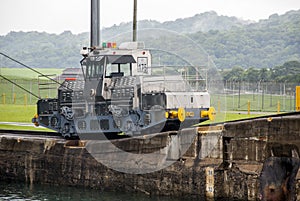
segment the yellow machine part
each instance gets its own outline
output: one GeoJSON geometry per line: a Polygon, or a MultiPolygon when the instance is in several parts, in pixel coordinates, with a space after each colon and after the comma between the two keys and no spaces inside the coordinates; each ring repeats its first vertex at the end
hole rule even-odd
{"type": "Polygon", "coordinates": [[[35,114],[33,119],[36,121],[33,122],[36,127],[40,126],[39,125],[38,121],[37,123],[38,115],[39,114],[35,114]]]}
{"type": "Polygon", "coordinates": [[[180,107],[177,111],[173,110],[170,111],[165,113],[165,117],[168,118],[178,118],[180,122],[183,122],[185,120],[186,116],[186,112],[184,108],[180,107]]]}
{"type": "Polygon", "coordinates": [[[214,121],[215,119],[216,114],[215,109],[214,107],[210,107],[209,110],[206,111],[204,110],[201,111],[200,116],[201,118],[205,118],[207,117],[210,119],[208,120],[214,121]]]}
{"type": "Polygon", "coordinates": [[[180,107],[178,110],[178,118],[180,122],[183,122],[184,121],[186,117],[186,113],[184,108],[180,107]]]}

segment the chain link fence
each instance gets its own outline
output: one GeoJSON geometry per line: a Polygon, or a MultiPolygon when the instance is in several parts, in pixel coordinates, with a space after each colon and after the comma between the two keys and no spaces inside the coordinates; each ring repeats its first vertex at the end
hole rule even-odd
{"type": "MultiPolygon", "coordinates": [[[[296,103],[295,104],[296,94],[296,86],[300,86],[300,83],[290,82],[285,82],[281,83],[277,82],[259,82],[255,83],[247,82],[234,82],[226,81],[224,84],[224,89],[212,92],[211,95],[211,104],[219,111],[247,111],[250,107],[250,111],[257,112],[286,112],[295,111],[296,103]]],[[[19,88],[15,85],[3,79],[0,79],[0,95],[1,97],[0,104],[12,104],[23,105],[21,104],[35,105],[38,99],[32,95],[19,88]]],[[[47,80],[24,80],[11,80],[14,82],[23,87],[32,93],[35,94],[41,98],[57,98],[57,92],[58,84],[54,85],[47,80]]],[[[210,89],[209,85],[207,89],[210,89]]]]}
{"type": "Polygon", "coordinates": [[[10,80],[13,82],[24,88],[30,92],[32,93],[29,93],[23,90],[14,84],[6,80],[2,79],[0,79],[0,95],[1,97],[0,104],[4,104],[29,105],[35,105],[38,100],[38,98],[31,94],[35,94],[37,96],[41,98],[52,98],[57,97],[57,90],[58,84],[53,84],[53,82],[48,80],[32,80],[18,79],[10,80]]]}
{"type": "Polygon", "coordinates": [[[263,81],[254,83],[248,82],[238,82],[224,81],[224,91],[212,94],[211,102],[219,111],[224,109],[221,107],[225,107],[227,111],[247,111],[249,110],[255,112],[288,112],[295,111],[296,103],[296,86],[300,86],[300,83],[290,82],[263,82],[263,81]]]}

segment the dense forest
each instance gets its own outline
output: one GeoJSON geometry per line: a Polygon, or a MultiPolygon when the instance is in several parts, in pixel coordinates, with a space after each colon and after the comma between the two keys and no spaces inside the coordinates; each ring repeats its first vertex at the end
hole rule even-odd
{"type": "Polygon", "coordinates": [[[300,62],[298,61],[289,61],[280,66],[276,66],[272,68],[263,68],[259,69],[251,67],[252,68],[245,69],[239,66],[236,66],[231,69],[223,70],[221,72],[224,79],[224,80],[229,81],[237,82],[242,81],[246,82],[255,83],[260,81],[269,82],[291,82],[300,83],[300,62]]]}
{"type": "MultiPolygon", "coordinates": [[[[155,21],[148,20],[140,21],[138,24],[139,33],[138,34],[139,40],[145,41],[146,47],[156,48],[168,51],[178,50],[176,53],[182,57],[190,56],[189,59],[190,63],[197,64],[197,52],[191,44],[195,44],[201,49],[200,54],[206,55],[210,57],[216,65],[217,69],[222,70],[224,75],[231,79],[236,79],[229,72],[241,72],[245,79],[250,79],[251,76],[256,79],[258,72],[266,71],[266,78],[279,79],[283,79],[280,74],[282,72],[276,68],[283,67],[289,69],[292,73],[299,73],[295,66],[290,69],[289,65],[296,65],[299,70],[300,52],[300,10],[296,11],[290,11],[282,15],[273,14],[268,19],[257,22],[245,21],[233,17],[221,16],[214,12],[210,12],[199,14],[189,18],[181,19],[162,23],[155,21]],[[185,44],[188,39],[190,45],[185,44]]],[[[79,52],[82,47],[89,45],[89,33],[73,34],[68,30],[60,34],[52,34],[36,32],[11,32],[4,36],[0,36],[0,51],[32,67],[62,68],[71,67],[78,67],[81,56],[79,52]]],[[[130,39],[131,22],[123,23],[102,30],[102,40],[105,41],[115,39],[119,41],[130,39]]],[[[16,66],[12,62],[0,56],[0,66],[16,66]]]]}
{"type": "Polygon", "coordinates": [[[247,25],[242,28],[236,28],[226,31],[213,30],[206,33],[201,33],[193,34],[191,37],[203,46],[207,50],[209,54],[214,56],[214,60],[218,68],[231,68],[235,66],[240,66],[244,68],[249,68],[253,67],[258,68],[271,68],[278,65],[281,65],[287,61],[296,60],[300,61],[300,11],[292,11],[280,16],[276,14],[270,16],[268,20],[261,20],[260,22],[247,25]]]}

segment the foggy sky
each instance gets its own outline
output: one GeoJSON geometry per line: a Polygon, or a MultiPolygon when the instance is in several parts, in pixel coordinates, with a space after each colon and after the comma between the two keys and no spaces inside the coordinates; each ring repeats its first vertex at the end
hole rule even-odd
{"type": "MultiPolygon", "coordinates": [[[[4,35],[11,31],[35,31],[53,33],[61,33],[66,30],[70,30],[74,33],[88,32],[90,28],[90,0],[0,0],[0,35],[4,35]]],[[[282,14],[290,10],[300,10],[300,0],[206,0],[138,0],[138,20],[148,19],[156,20],[161,22],[173,20],[180,18],[191,17],[197,14],[214,10],[220,15],[233,16],[247,20],[252,20],[267,19],[270,15],[275,13],[282,14]]],[[[127,22],[132,21],[133,4],[133,0],[100,0],[101,6],[101,27],[108,27],[115,24],[118,25],[122,22],[127,22]]]]}

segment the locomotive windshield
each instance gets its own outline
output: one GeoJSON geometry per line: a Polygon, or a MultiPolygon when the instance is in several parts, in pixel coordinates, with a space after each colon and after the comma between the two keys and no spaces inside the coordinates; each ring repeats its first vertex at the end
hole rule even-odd
{"type": "Polygon", "coordinates": [[[105,60],[106,60],[104,56],[97,56],[99,57],[92,56],[94,57],[89,57],[85,59],[85,60],[82,64],[84,67],[85,65],[85,77],[88,78],[101,78],[103,76],[105,64],[106,63],[105,60]]]}
{"type": "Polygon", "coordinates": [[[117,75],[122,76],[132,76],[132,67],[131,63],[123,64],[113,64],[109,63],[108,65],[107,63],[105,77],[108,77],[119,76],[117,75]]]}
{"type": "Polygon", "coordinates": [[[132,76],[132,63],[136,63],[136,62],[132,55],[103,55],[99,56],[94,56],[86,57],[81,63],[83,70],[84,73],[85,71],[85,75],[84,75],[86,79],[95,78],[103,78],[103,74],[105,77],[122,76],[132,76]]]}
{"type": "Polygon", "coordinates": [[[108,57],[107,55],[108,62],[106,67],[106,71],[105,75],[106,77],[121,76],[132,76],[132,63],[136,63],[136,62],[132,55],[109,55],[108,57]]]}

